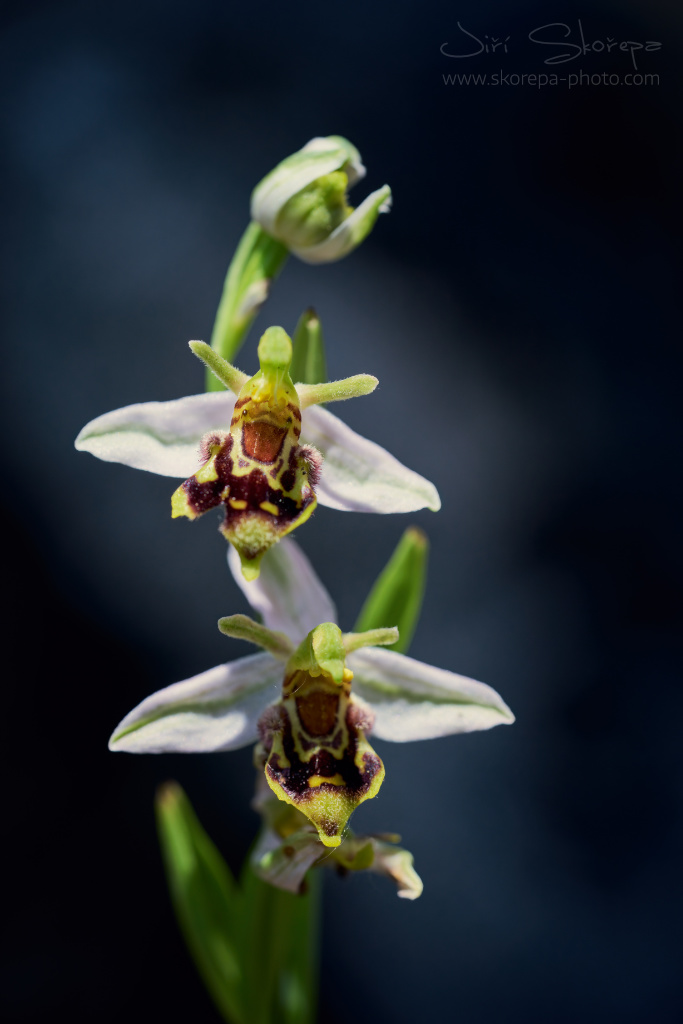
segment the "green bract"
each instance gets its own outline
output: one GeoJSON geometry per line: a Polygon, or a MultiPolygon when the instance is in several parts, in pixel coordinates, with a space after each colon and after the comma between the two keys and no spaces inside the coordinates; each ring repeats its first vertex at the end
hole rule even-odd
{"type": "Polygon", "coordinates": [[[323,138],[314,138],[296,153],[286,158],[256,186],[252,195],[251,216],[267,234],[279,241],[300,258],[309,263],[322,263],[338,260],[356,248],[370,232],[379,214],[388,211],[391,201],[391,189],[386,185],[372,193],[354,210],[346,201],[346,191],[365,175],[358,149],[339,135],[323,138]]]}

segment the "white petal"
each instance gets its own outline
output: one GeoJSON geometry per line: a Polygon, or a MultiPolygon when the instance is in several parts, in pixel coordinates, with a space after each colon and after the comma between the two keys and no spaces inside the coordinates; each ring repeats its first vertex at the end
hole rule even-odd
{"type": "Polygon", "coordinates": [[[235,749],[255,742],[257,738],[257,722],[264,709],[279,698],[283,672],[282,666],[271,655],[262,653],[217,666],[189,679],[171,685],[146,698],[122,720],[110,739],[109,749],[134,753],[186,753],[224,751],[235,749]]]}
{"type": "Polygon", "coordinates": [[[254,610],[261,614],[265,625],[269,628],[284,633],[297,644],[321,622],[337,622],[337,612],[332,600],[301,549],[293,539],[285,537],[268,551],[262,560],[260,577],[248,583],[242,574],[239,556],[231,544],[228,551],[228,564],[235,580],[254,610]]]}
{"type": "Polygon", "coordinates": [[[380,213],[388,212],[391,206],[391,189],[386,185],[371,193],[323,242],[301,248],[292,248],[292,252],[303,261],[312,264],[331,262],[340,259],[355,249],[365,239],[372,229],[380,213]]]}
{"type": "Polygon", "coordinates": [[[340,510],[381,513],[410,512],[426,507],[436,511],[440,508],[440,499],[433,484],[415,472],[404,466],[383,448],[358,434],[327,410],[317,407],[303,411],[302,439],[318,448],[325,457],[320,481],[316,488],[319,504],[340,510]]]}
{"type": "Polygon", "coordinates": [[[214,392],[163,402],[151,402],[132,405],[107,413],[91,421],[82,429],[75,442],[75,447],[106,461],[115,462],[167,476],[187,478],[198,469],[198,447],[201,436],[213,429],[229,429],[236,396],[228,392],[214,392]]]}
{"type": "Polygon", "coordinates": [[[370,705],[375,715],[372,733],[381,739],[399,742],[434,738],[452,734],[487,729],[500,724],[511,724],[514,720],[513,714],[495,690],[485,684],[423,663],[395,652],[374,648],[368,648],[351,653],[346,661],[354,673],[352,690],[370,705]]]}

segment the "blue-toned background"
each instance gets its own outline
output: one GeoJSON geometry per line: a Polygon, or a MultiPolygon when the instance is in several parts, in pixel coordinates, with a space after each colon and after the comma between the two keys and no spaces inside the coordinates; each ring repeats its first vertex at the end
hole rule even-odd
{"type": "MultiPolygon", "coordinates": [[[[255,831],[250,752],[192,758],[138,758],[107,753],[106,738],[122,716],[147,693],[247,651],[217,633],[215,620],[247,607],[227,571],[216,516],[192,525],[168,518],[172,481],[100,462],[71,448],[82,423],[113,407],[201,391],[204,375],[185,342],[208,337],[228,260],[246,224],[250,189],[276,162],[316,134],[344,133],[360,148],[369,173],[352,198],[390,182],[395,205],[357,254],[328,268],[289,262],[238,362],[253,373],[258,329],[277,322],[291,331],[302,308],[313,303],[324,320],[331,376],[376,372],[378,393],[334,411],[438,484],[443,512],[384,518],[321,510],[297,535],[338,604],[342,626],[350,628],[369,587],[408,523],[420,523],[433,542],[429,587],[412,655],[493,684],[518,714],[515,727],[414,745],[377,744],[388,771],[380,796],[357,812],[356,828],[400,831],[426,884],[422,900],[407,905],[382,878],[326,879],[321,1021],[567,1024],[672,1024],[681,1020],[681,679],[675,668],[681,607],[680,484],[676,409],[680,394],[681,25],[673,5],[661,3],[348,5],[124,2],[28,2],[5,6],[0,54],[2,85],[3,396],[6,645],[3,807],[5,971],[0,988],[16,1021],[218,1021],[181,943],[166,895],[151,813],[155,785],[171,776],[183,783],[211,835],[236,869],[255,831]],[[549,51],[529,42],[528,32],[551,21],[566,22],[576,42],[580,17],[588,40],[662,41],[662,51],[637,54],[639,72],[659,74],[659,85],[447,86],[443,74],[540,72],[549,51]],[[455,61],[438,50],[466,45],[458,21],[474,34],[509,38],[508,51],[455,61]]],[[[628,52],[589,53],[556,71],[629,74],[628,52]]]]}

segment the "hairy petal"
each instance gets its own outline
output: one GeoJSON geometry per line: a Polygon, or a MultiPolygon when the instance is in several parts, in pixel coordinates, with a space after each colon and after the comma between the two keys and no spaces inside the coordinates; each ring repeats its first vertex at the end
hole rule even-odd
{"type": "Polygon", "coordinates": [[[75,443],[76,450],[87,451],[105,461],[116,462],[166,476],[186,478],[196,471],[199,463],[198,450],[202,436],[212,430],[229,428],[236,397],[228,391],[190,396],[166,402],[150,402],[131,405],[102,415],[88,423],[80,432],[75,443]]]}
{"type": "Polygon", "coordinates": [[[145,699],[123,719],[112,735],[109,744],[110,750],[137,753],[185,753],[227,751],[254,743],[258,737],[257,722],[264,709],[279,697],[283,672],[281,664],[268,654],[262,653],[217,666],[189,679],[170,685],[145,699]]]}
{"type": "Polygon", "coordinates": [[[515,717],[497,692],[487,685],[388,650],[366,648],[349,654],[347,663],[354,673],[353,691],[370,705],[375,715],[372,733],[382,739],[398,742],[435,738],[452,734],[488,729],[500,724],[511,724],[515,717]]]}
{"type": "Polygon", "coordinates": [[[293,539],[285,537],[268,551],[261,562],[261,573],[257,580],[247,582],[243,577],[237,552],[230,546],[228,553],[228,564],[235,580],[254,610],[261,614],[265,625],[270,629],[284,633],[297,644],[321,622],[335,622],[337,617],[336,609],[330,597],[304,553],[293,539]]]}
{"type": "Polygon", "coordinates": [[[303,413],[302,436],[322,452],[325,460],[317,492],[318,500],[321,505],[341,510],[382,513],[408,512],[427,507],[436,512],[440,507],[440,499],[433,484],[415,472],[404,466],[382,447],[356,433],[326,409],[310,408],[303,413]]]}

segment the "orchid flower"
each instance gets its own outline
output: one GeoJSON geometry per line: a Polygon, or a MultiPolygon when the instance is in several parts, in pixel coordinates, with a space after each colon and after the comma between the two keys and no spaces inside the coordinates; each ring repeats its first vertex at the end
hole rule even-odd
{"type": "Polygon", "coordinates": [[[168,402],[133,405],[98,417],[83,428],[75,442],[77,449],[88,451],[100,458],[166,475],[189,477],[173,495],[172,514],[193,519],[222,503],[226,513],[221,530],[239,553],[245,579],[252,580],[258,576],[262,556],[273,543],[307,520],[318,502],[343,511],[409,512],[424,507],[437,511],[441,503],[434,485],[406,467],[377,445],[359,436],[328,411],[313,406],[371,393],[378,379],[366,374],[324,384],[293,384],[288,373],[293,352],[290,339],[281,327],[267,329],[259,344],[260,371],[250,379],[201,342],[190,342],[191,350],[209,366],[229,391],[199,395],[168,402]]]}
{"type": "Polygon", "coordinates": [[[494,689],[482,683],[372,645],[393,643],[398,635],[395,628],[343,634],[335,624],[336,610],[327,592],[293,539],[285,539],[267,554],[259,580],[246,584],[240,570],[239,556],[230,548],[229,563],[233,576],[264,624],[239,614],[218,621],[225,634],[242,638],[264,648],[264,652],[218,666],[165,688],[142,701],[114,730],[109,749],[134,753],[181,753],[227,751],[257,742],[256,759],[274,796],[302,813],[313,824],[324,847],[338,847],[353,809],[376,794],[384,778],[384,767],[366,736],[397,742],[426,739],[489,728],[514,721],[514,715],[494,689]]]}

